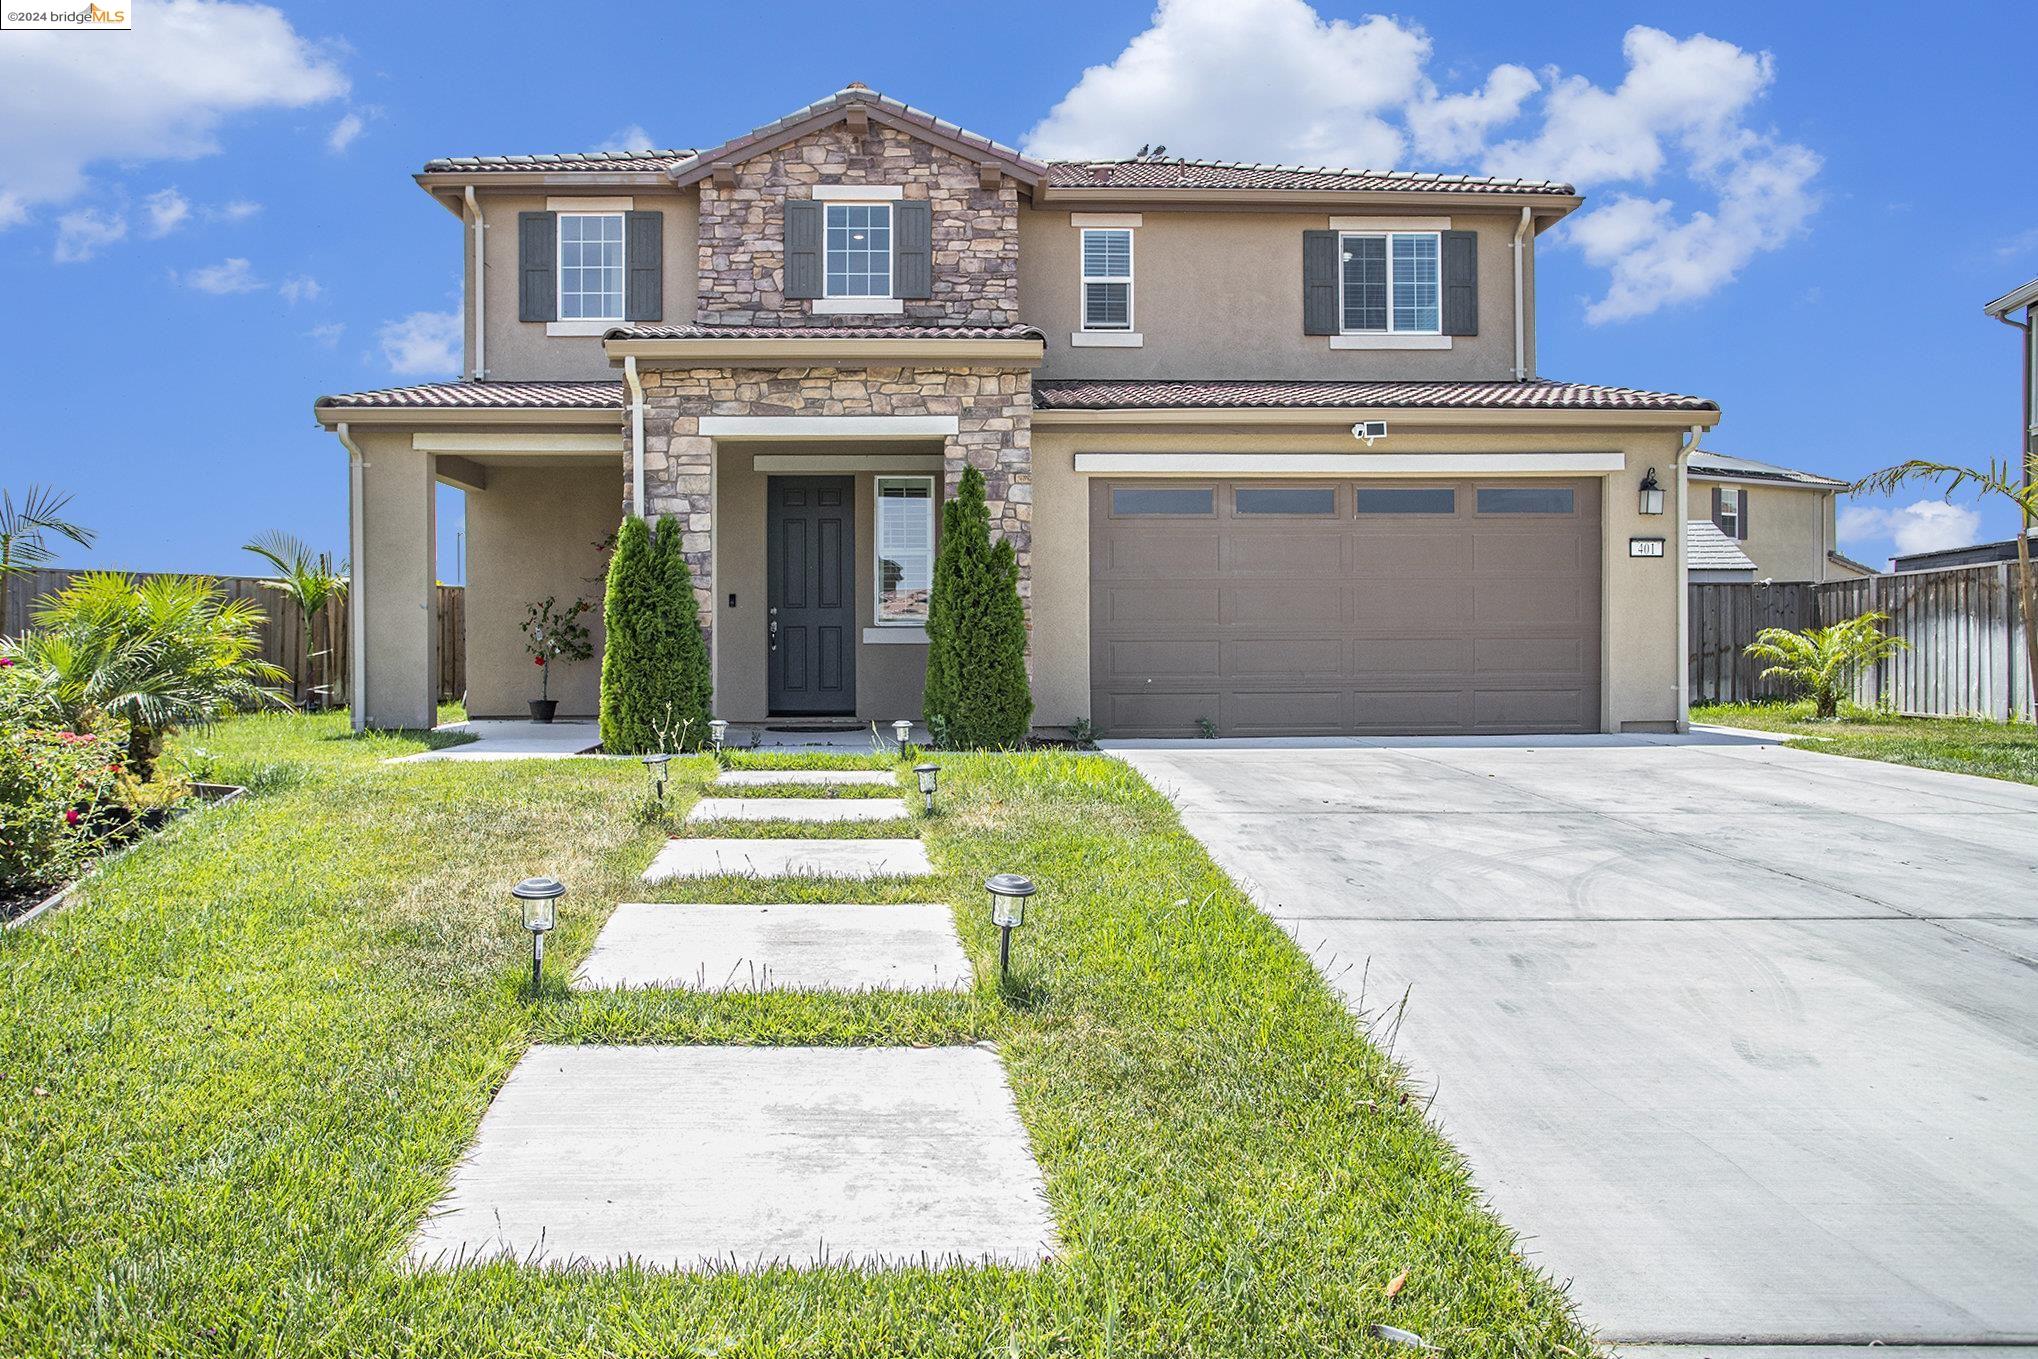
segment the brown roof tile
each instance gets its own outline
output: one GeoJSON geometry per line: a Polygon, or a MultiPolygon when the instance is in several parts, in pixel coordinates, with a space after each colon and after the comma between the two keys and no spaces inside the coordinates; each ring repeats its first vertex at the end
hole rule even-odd
{"type": "Polygon", "coordinates": [[[439,158],[427,161],[424,173],[558,171],[595,173],[600,172],[659,172],[694,153],[691,147],[665,150],[480,156],[439,158]]]}
{"type": "Polygon", "coordinates": [[[685,325],[620,325],[607,331],[604,338],[629,340],[694,339],[998,339],[1046,341],[1043,332],[1035,327],[1024,325],[922,324],[905,323],[867,325],[841,324],[739,325],[709,323],[685,325]]]}
{"type": "Polygon", "coordinates": [[[419,385],[324,396],[315,403],[318,407],[430,408],[439,409],[507,409],[530,408],[583,409],[621,408],[622,396],[621,380],[535,382],[465,381],[419,385]]]}
{"type": "Polygon", "coordinates": [[[1717,410],[1716,403],[1697,397],[1626,388],[1539,380],[1526,382],[1393,381],[1101,380],[1061,379],[1035,382],[1035,403],[1038,410],[1104,410],[1238,408],[1441,408],[1551,410],[1717,410]]]}
{"type": "Polygon", "coordinates": [[[1571,185],[1553,181],[1407,171],[1387,171],[1223,161],[1139,158],[1135,159],[1052,163],[1048,184],[1058,188],[1297,190],[1458,193],[1474,195],[1547,194],[1570,196],[1575,192],[1571,185]]]}

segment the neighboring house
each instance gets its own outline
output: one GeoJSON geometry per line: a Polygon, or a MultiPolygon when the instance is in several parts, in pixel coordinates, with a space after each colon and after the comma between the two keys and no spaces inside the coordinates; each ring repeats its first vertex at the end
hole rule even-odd
{"type": "Polygon", "coordinates": [[[1751,584],[1757,580],[1757,566],[1736,541],[1728,537],[1716,523],[1704,520],[1691,520],[1686,523],[1687,577],[1690,584],[1751,584]]]}
{"type": "MultiPolygon", "coordinates": [[[[2008,538],[2000,541],[1896,556],[1892,559],[1891,568],[1893,572],[1910,572],[2015,561],[2019,558],[2017,538],[2008,538]]],[[[2034,543],[2032,556],[2038,559],[2038,543],[2034,543]]]]}
{"type": "Polygon", "coordinates": [[[1836,498],[1849,488],[1846,481],[1701,449],[1688,458],[1689,512],[1692,521],[1709,521],[1752,561],[1757,579],[1778,582],[1822,582],[1876,575],[1875,569],[1841,555],[1836,546],[1836,498]]]}
{"type": "MultiPolygon", "coordinates": [[[[412,726],[432,720],[433,485],[467,490],[467,705],[475,715],[520,715],[535,686],[517,627],[531,598],[600,598],[601,543],[627,511],[678,517],[710,638],[717,714],[728,719],[888,719],[919,714],[938,503],[969,464],[986,474],[994,529],[1015,545],[1030,617],[1036,724],[1058,729],[1088,718],[1102,734],[1284,733],[1664,730],[1682,721],[1684,539],[1638,489],[1660,471],[1676,516],[1679,460],[1720,412],[1700,398],[1538,378],[1534,323],[1536,237],[1581,204],[1569,185],[1528,180],[1152,159],[1047,164],[854,85],[785,118],[705,150],[434,160],[416,179],[465,228],[467,289],[464,380],[323,397],[315,413],[352,453],[357,721],[412,726]]],[[[554,677],[563,714],[595,711],[598,665],[554,677]]]]}

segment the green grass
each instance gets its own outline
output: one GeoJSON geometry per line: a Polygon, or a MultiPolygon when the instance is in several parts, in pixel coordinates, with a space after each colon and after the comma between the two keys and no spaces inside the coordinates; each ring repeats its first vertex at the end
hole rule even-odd
{"type": "MultiPolygon", "coordinates": [[[[72,907],[0,943],[0,1351],[29,1355],[1325,1356],[1396,1352],[1365,1334],[1374,1321],[1414,1330],[1453,1356],[1583,1354],[1588,1345],[1556,1290],[1524,1265],[1392,1068],[1293,946],[1212,865],[1163,800],[1118,762],[1085,755],[943,756],[942,815],[913,821],[939,868],[933,880],[828,885],[722,880],[647,888],[635,878],[666,834],[630,761],[381,764],[424,745],[416,736],[347,737],[340,718],[262,717],[207,734],[212,760],[259,791],[186,822],[107,869],[72,907]],[[533,1041],[888,1044],[997,1042],[1043,1171],[1064,1250],[1046,1267],[688,1274],[528,1271],[502,1263],[449,1275],[403,1269],[402,1250],[519,1054],[533,1041]],[[980,978],[995,978],[995,937],[978,884],[996,869],[1027,871],[1039,883],[1008,998],[990,980],[955,995],[570,994],[561,985],[617,900],[949,900],[980,978]],[[535,871],[569,883],[543,997],[524,995],[528,949],[505,887],[535,871]],[[1391,1302],[1382,1289],[1405,1268],[1408,1286],[1391,1302]]],[[[701,757],[673,764],[678,814],[714,769],[701,757]]]]}
{"type": "Polygon", "coordinates": [[[1822,739],[1801,742],[1801,749],[2038,785],[2038,729],[2026,723],[2010,724],[1979,719],[1912,718],[1847,705],[1837,721],[1813,719],[1811,703],[1807,702],[1695,706],[1691,721],[1749,728],[1822,739]]]}

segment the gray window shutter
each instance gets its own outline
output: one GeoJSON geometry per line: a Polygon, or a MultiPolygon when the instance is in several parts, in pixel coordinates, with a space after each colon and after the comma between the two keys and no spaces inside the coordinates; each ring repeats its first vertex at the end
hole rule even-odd
{"type": "Polygon", "coordinates": [[[1478,261],[1476,232],[1452,230],[1441,233],[1442,333],[1451,336],[1472,336],[1478,334],[1478,261]]]}
{"type": "Polygon", "coordinates": [[[1339,233],[1329,230],[1310,230],[1303,233],[1303,330],[1306,335],[1335,335],[1338,331],[1339,233]]]}
{"type": "Polygon", "coordinates": [[[526,211],[518,213],[519,271],[519,320],[528,322],[557,320],[557,220],[554,212],[526,211]]]}
{"type": "Polygon", "coordinates": [[[899,298],[926,298],[932,295],[931,264],[931,205],[928,200],[908,200],[896,201],[893,206],[893,295],[899,298]]]}
{"type": "Polygon", "coordinates": [[[1711,491],[1711,519],[1715,527],[1724,532],[1723,513],[1723,488],[1715,485],[1711,491]]]}
{"type": "Polygon", "coordinates": [[[656,321],[662,319],[663,274],[662,245],[663,213],[632,211],[625,214],[625,254],[627,271],[625,295],[625,319],[632,321],[656,321]]]}
{"type": "Polygon", "coordinates": [[[822,246],[823,205],[819,201],[789,199],[784,202],[785,244],[785,296],[795,299],[812,299],[824,296],[822,246]]]}
{"type": "Polygon", "coordinates": [[[1737,503],[1736,534],[1737,539],[1745,541],[1748,536],[1749,494],[1747,490],[1743,489],[1737,492],[1738,499],[1737,503]]]}

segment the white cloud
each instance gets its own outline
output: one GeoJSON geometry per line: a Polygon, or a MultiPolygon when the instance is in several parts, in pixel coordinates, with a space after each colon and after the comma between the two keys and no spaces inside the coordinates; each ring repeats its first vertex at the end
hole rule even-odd
{"type": "Polygon", "coordinates": [[[238,223],[248,220],[262,211],[262,204],[253,201],[237,199],[215,207],[202,208],[203,215],[210,221],[225,223],[238,223]]]}
{"type": "Polygon", "coordinates": [[[83,209],[62,215],[57,222],[58,232],[54,249],[54,260],[59,263],[77,263],[89,260],[103,247],[123,239],[127,235],[128,227],[124,216],[118,213],[104,213],[95,209],[83,209]]]}
{"type": "Polygon", "coordinates": [[[461,315],[455,312],[418,312],[383,325],[378,332],[378,339],[385,359],[394,373],[417,376],[451,376],[460,370],[463,327],[461,315]]]}
{"type": "Polygon", "coordinates": [[[1978,511],[1941,500],[1924,499],[1894,509],[1863,505],[1849,505],[1840,512],[1837,522],[1837,538],[1845,545],[1893,543],[1897,554],[1909,554],[1970,545],[1978,540],[1982,519],[1978,511]]]}
{"type": "Polygon", "coordinates": [[[304,333],[306,338],[312,339],[323,347],[329,349],[335,348],[346,328],[343,322],[331,322],[315,326],[304,333]]]}
{"type": "Polygon", "coordinates": [[[597,145],[588,149],[596,153],[631,152],[657,148],[658,144],[641,125],[632,123],[615,131],[597,145]]]}
{"type": "Polygon", "coordinates": [[[1639,24],[1622,37],[1627,70],[1613,89],[1552,69],[1539,75],[1514,62],[1497,65],[1471,91],[1442,91],[1426,72],[1433,44],[1421,26],[1375,14],[1357,21],[1325,20],[1303,0],[1161,0],[1150,24],[1110,63],[1090,68],[1025,140],[1028,153],[1054,159],[1121,158],[1142,144],[1163,143],[1180,156],[1399,169],[1409,148],[1424,159],[1419,168],[1565,180],[1603,200],[1568,223],[1552,243],[1568,240],[1610,277],[1605,293],[1586,308],[1595,323],[1632,318],[1715,293],[1758,256],[1798,237],[1816,208],[1817,154],[1749,122],[1775,78],[1774,58],[1701,33],[1682,38],[1639,24]]]}
{"type": "Polygon", "coordinates": [[[326,143],[328,150],[334,154],[343,154],[366,128],[366,121],[359,112],[349,111],[336,122],[327,134],[326,143]]]}
{"type": "Polygon", "coordinates": [[[1091,67],[1024,140],[1028,154],[1060,160],[1128,156],[1144,143],[1166,143],[1174,154],[1196,157],[1388,167],[1400,161],[1406,138],[1392,118],[1424,92],[1423,67],[1431,46],[1422,30],[1376,14],[1356,23],[1321,18],[1304,0],[1161,0],[1150,25],[1109,64],[1091,67]]]}
{"type": "Polygon", "coordinates": [[[302,302],[314,301],[322,295],[322,286],[312,277],[305,275],[292,275],[284,280],[277,288],[279,295],[286,301],[292,305],[302,302]]]}
{"type": "Polygon", "coordinates": [[[161,237],[175,230],[187,220],[191,213],[191,204],[176,188],[170,187],[151,194],[142,201],[148,216],[148,234],[152,237],[161,237]]]}
{"type": "Polygon", "coordinates": [[[348,82],[329,55],[299,35],[280,12],[267,6],[210,0],[163,0],[148,7],[142,24],[109,40],[84,40],[62,32],[13,32],[0,45],[0,229],[25,220],[37,206],[67,203],[86,189],[88,169],[100,163],[193,158],[217,153],[219,127],[234,114],[269,108],[301,108],[344,94],[348,82]]]}
{"type": "Polygon", "coordinates": [[[226,259],[217,264],[186,271],[180,278],[181,283],[188,288],[215,295],[243,294],[261,290],[268,285],[254,275],[249,259],[235,257],[226,259]]]}

